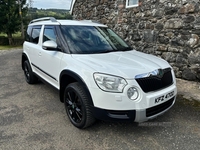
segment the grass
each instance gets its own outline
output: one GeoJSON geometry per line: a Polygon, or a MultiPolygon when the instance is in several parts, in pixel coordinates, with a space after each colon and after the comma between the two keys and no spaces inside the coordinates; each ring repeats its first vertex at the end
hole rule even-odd
{"type": "Polygon", "coordinates": [[[7,46],[9,45],[4,46],[0,45],[0,50],[5,50],[18,49],[22,49],[22,46],[7,46]]]}

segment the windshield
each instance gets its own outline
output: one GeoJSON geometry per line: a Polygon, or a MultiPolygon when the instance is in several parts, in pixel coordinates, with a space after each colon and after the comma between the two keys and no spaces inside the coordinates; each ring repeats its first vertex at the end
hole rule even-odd
{"type": "Polygon", "coordinates": [[[71,52],[75,54],[87,54],[104,53],[118,51],[123,51],[132,50],[119,36],[110,29],[105,27],[84,26],[83,26],[61,26],[62,33],[64,34],[66,40],[71,52]]]}

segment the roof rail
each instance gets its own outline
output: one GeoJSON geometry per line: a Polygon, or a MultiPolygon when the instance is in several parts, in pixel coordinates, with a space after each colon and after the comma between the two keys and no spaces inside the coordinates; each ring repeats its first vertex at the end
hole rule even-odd
{"type": "Polygon", "coordinates": [[[42,21],[46,21],[49,20],[53,22],[57,22],[57,20],[53,17],[45,17],[41,18],[32,20],[29,24],[42,21]]]}

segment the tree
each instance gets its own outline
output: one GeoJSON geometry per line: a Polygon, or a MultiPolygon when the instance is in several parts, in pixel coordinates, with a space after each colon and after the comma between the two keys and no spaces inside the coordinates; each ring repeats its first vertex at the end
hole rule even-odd
{"type": "Polygon", "coordinates": [[[12,45],[13,43],[13,41],[12,34],[20,30],[20,28],[23,24],[23,15],[24,17],[27,12],[27,9],[26,0],[0,0],[0,32],[6,33],[9,40],[9,44],[12,45]]]}

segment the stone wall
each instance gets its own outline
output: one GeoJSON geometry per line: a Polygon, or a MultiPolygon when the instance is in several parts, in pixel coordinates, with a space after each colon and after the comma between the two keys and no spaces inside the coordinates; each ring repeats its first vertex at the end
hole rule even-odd
{"type": "Polygon", "coordinates": [[[125,8],[125,4],[126,0],[76,0],[73,11],[73,15],[74,19],[85,19],[96,20],[102,23],[107,25],[115,31],[122,37],[134,48],[139,51],[156,55],[161,57],[168,61],[173,67],[175,71],[177,77],[189,80],[196,80],[200,81],[200,1],[198,0],[140,0],[138,7],[129,8],[125,8]]]}

